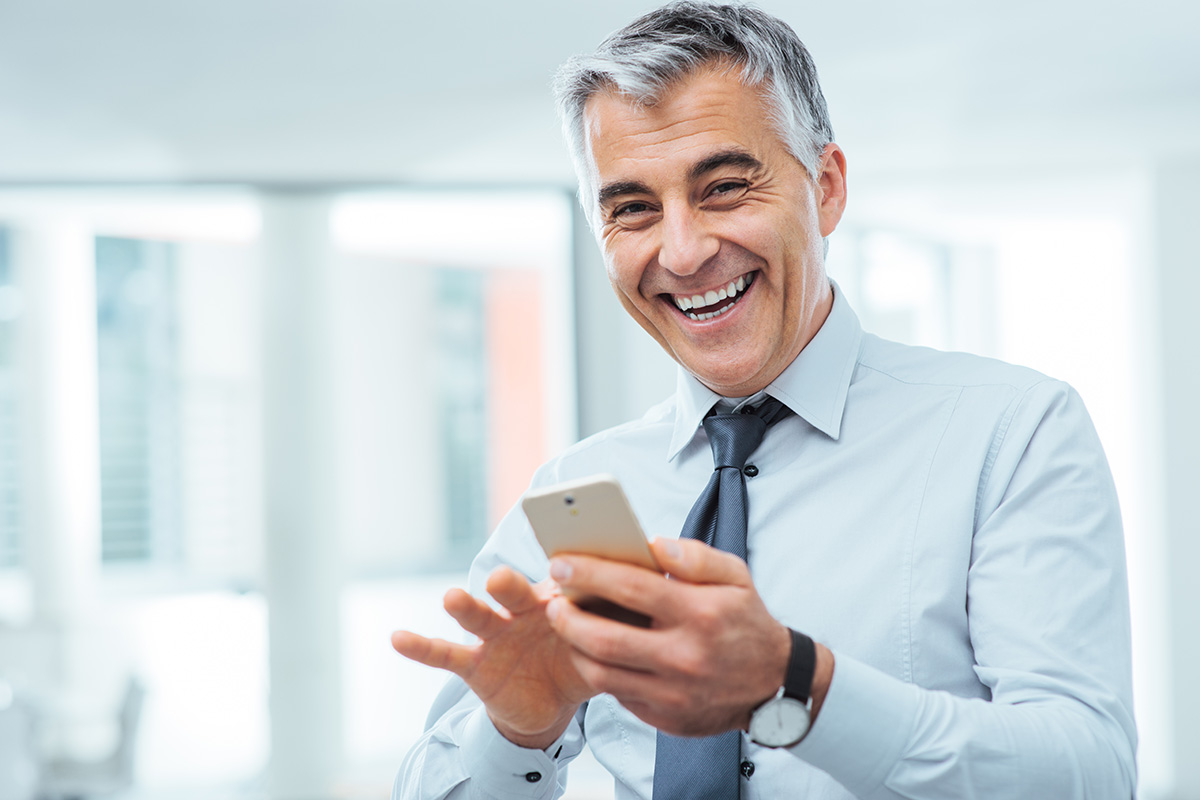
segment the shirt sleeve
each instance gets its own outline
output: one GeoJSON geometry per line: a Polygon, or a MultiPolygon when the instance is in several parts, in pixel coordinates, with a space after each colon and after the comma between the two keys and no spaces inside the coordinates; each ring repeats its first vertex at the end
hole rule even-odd
{"type": "Polygon", "coordinates": [[[585,704],[563,734],[546,750],[523,748],[505,739],[495,728],[478,698],[456,677],[452,677],[435,700],[431,709],[426,732],[408,754],[396,778],[392,800],[431,800],[435,798],[507,800],[549,800],[560,797],[566,789],[567,764],[583,749],[582,722],[585,704]]]}
{"type": "Polygon", "coordinates": [[[991,692],[991,699],[965,698],[912,685],[835,651],[835,672],[826,700],[809,736],[792,749],[795,755],[822,769],[860,798],[1130,798],[1134,794],[1136,733],[1132,710],[1131,643],[1123,535],[1115,490],[1097,435],[1078,395],[1064,383],[1046,380],[1030,388],[1012,404],[1000,424],[981,477],[967,586],[968,622],[978,678],[991,692]]]}

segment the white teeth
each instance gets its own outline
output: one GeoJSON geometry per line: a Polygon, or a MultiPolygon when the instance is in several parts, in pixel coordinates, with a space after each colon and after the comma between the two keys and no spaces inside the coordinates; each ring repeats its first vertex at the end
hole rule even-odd
{"type": "Polygon", "coordinates": [[[695,321],[701,321],[708,320],[721,315],[730,310],[735,304],[731,303],[716,311],[697,315],[692,313],[688,313],[688,316],[695,321]]]}
{"type": "Polygon", "coordinates": [[[679,309],[687,314],[693,320],[707,320],[720,315],[732,308],[733,302],[718,310],[697,315],[689,312],[695,308],[710,306],[727,299],[733,299],[753,282],[753,272],[748,277],[744,275],[717,290],[710,290],[703,295],[681,296],[673,296],[674,301],[679,309]]]}

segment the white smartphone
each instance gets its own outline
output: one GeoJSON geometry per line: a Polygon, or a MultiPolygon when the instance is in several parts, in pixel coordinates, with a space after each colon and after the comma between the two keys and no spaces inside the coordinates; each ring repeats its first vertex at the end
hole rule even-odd
{"type": "MultiPolygon", "coordinates": [[[[622,561],[658,571],[645,535],[618,481],[612,475],[600,474],[531,491],[522,499],[522,507],[543,549],[549,558],[562,553],[579,553],[622,561]]],[[[564,589],[565,595],[585,610],[644,627],[650,625],[648,618],[600,598],[575,596],[564,589]]]]}

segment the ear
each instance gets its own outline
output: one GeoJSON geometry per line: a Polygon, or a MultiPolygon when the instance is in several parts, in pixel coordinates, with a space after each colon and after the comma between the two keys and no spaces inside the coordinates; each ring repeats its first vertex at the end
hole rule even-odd
{"type": "Polygon", "coordinates": [[[827,237],[835,230],[845,209],[847,194],[845,154],[837,144],[829,143],[823,150],[818,167],[818,212],[822,237],[827,237]]]}

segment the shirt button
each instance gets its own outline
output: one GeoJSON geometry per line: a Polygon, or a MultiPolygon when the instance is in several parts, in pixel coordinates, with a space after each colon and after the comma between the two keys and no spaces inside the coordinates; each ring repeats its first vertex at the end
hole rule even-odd
{"type": "Polygon", "coordinates": [[[541,773],[536,771],[531,771],[525,775],[525,780],[530,783],[535,783],[539,782],[542,778],[541,773]]]}
{"type": "Polygon", "coordinates": [[[759,469],[755,465],[751,464],[747,465],[743,468],[743,474],[747,477],[753,478],[759,474],[759,469]]]}
{"type": "Polygon", "coordinates": [[[750,760],[743,760],[740,765],[740,771],[743,776],[748,779],[754,774],[755,766],[750,760]]]}

